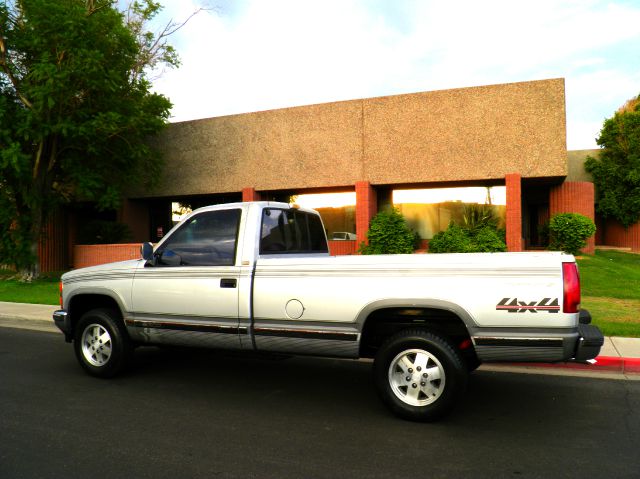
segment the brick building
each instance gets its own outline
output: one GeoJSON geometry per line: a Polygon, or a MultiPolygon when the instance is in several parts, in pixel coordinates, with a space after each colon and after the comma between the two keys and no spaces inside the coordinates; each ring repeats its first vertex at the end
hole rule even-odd
{"type": "MultiPolygon", "coordinates": [[[[230,201],[302,199],[306,194],[333,193],[351,194],[352,200],[339,207],[319,207],[331,235],[336,231],[355,233],[357,241],[331,241],[334,254],[353,254],[359,242],[365,239],[370,219],[382,208],[394,204],[410,217],[425,242],[459,213],[464,202],[484,202],[466,199],[465,193],[482,189],[496,208],[506,228],[509,252],[542,246],[539,227],[557,212],[578,212],[594,219],[594,187],[581,165],[588,152],[567,152],[564,79],[545,80],[381,97],[290,108],[174,123],[156,140],[167,162],[157,188],[130,192],[116,218],[129,226],[135,243],[158,240],[172,225],[172,211],[179,202],[193,207],[230,201]],[[423,194],[423,199],[401,200],[408,194],[423,194]],[[433,192],[443,193],[436,200],[433,192]]],[[[76,267],[93,262],[137,256],[137,246],[122,247],[115,257],[103,247],[92,250],[71,248],[87,213],[77,212],[67,217],[67,247],[62,254],[56,241],[42,246],[52,251],[44,257],[56,258],[57,264],[45,264],[45,269],[64,269],[64,260],[76,267]],[[87,254],[107,254],[102,258],[80,258],[87,254]]],[[[600,222],[600,243],[629,246],[640,251],[639,228],[622,231],[614,224],[600,222]]],[[[594,253],[596,239],[592,238],[585,252],[594,253]]]]}

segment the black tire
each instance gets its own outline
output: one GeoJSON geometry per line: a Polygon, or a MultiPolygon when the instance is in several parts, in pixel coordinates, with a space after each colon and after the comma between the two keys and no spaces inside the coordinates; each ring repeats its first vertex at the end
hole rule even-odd
{"type": "Polygon", "coordinates": [[[389,338],[378,351],[374,361],[374,378],[376,386],[382,400],[393,413],[402,418],[414,421],[434,421],[449,413],[466,389],[468,375],[467,366],[460,354],[448,341],[441,337],[425,330],[404,330],[389,338]]]}
{"type": "Polygon", "coordinates": [[[467,371],[470,373],[475,371],[482,364],[475,354],[470,354],[468,353],[465,357],[467,367],[467,371]]]}
{"type": "Polygon", "coordinates": [[[125,370],[130,363],[133,355],[133,346],[119,315],[116,311],[109,309],[94,309],[84,314],[79,321],[75,329],[74,340],[74,348],[77,359],[85,371],[91,375],[104,378],[112,377],[125,370]]]}

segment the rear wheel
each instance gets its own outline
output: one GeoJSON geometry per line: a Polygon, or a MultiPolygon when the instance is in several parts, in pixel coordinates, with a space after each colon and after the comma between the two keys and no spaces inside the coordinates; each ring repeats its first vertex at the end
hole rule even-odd
{"type": "Polygon", "coordinates": [[[119,319],[117,312],[109,309],[93,309],[82,316],[75,329],[74,347],[77,359],[86,372],[96,377],[112,377],[124,370],[130,363],[133,352],[133,348],[125,327],[119,319]]]}
{"type": "Polygon", "coordinates": [[[432,421],[438,419],[448,413],[462,395],[466,387],[467,377],[467,368],[463,359],[450,343],[443,338],[427,331],[419,330],[406,330],[398,333],[387,340],[379,350],[374,362],[374,375],[376,386],[383,402],[397,415],[403,418],[416,421],[432,421]]]}

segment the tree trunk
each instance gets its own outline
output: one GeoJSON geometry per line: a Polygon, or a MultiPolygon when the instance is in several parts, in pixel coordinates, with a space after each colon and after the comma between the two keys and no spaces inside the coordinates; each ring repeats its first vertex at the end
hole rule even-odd
{"type": "MultiPolygon", "coordinates": [[[[31,264],[24,268],[20,272],[20,281],[26,283],[30,283],[34,280],[38,279],[40,275],[40,259],[38,254],[39,244],[39,240],[36,239],[35,241],[32,241],[30,248],[32,256],[34,259],[31,264]]],[[[40,236],[36,236],[37,239],[40,236]]]]}
{"type": "Polygon", "coordinates": [[[29,283],[40,277],[40,267],[39,246],[42,235],[42,227],[45,215],[41,201],[35,200],[31,206],[31,210],[29,215],[32,221],[29,230],[29,250],[31,258],[28,265],[25,265],[20,271],[20,281],[29,283]]]}

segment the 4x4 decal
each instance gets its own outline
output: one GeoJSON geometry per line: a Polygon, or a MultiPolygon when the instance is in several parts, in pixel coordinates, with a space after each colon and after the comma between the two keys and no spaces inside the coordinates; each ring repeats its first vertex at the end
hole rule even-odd
{"type": "Polygon", "coordinates": [[[518,298],[511,298],[507,297],[502,299],[496,306],[496,310],[502,311],[506,311],[510,313],[523,313],[527,312],[536,313],[539,311],[545,311],[551,313],[558,313],[560,309],[558,302],[558,298],[553,299],[549,298],[543,298],[542,300],[529,302],[525,301],[519,301],[518,298]]]}

